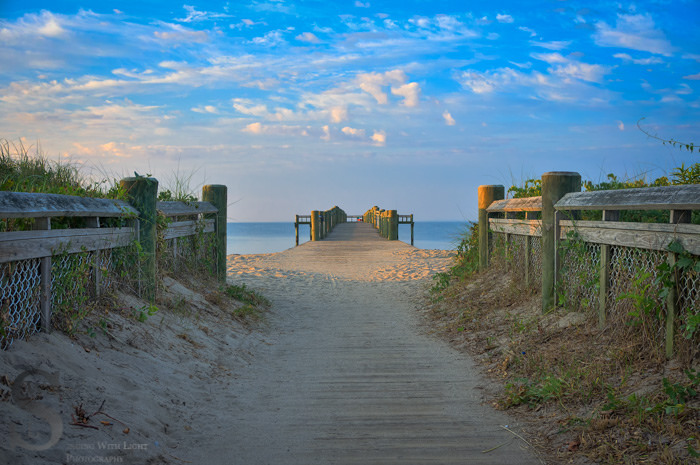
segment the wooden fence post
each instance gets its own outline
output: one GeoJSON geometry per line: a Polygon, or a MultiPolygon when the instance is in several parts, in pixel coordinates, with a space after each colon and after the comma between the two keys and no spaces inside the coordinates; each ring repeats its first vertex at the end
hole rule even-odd
{"type": "Polygon", "coordinates": [[[139,241],[143,256],[140,265],[141,272],[140,281],[142,288],[141,292],[143,297],[150,301],[154,301],[156,292],[156,240],[157,230],[156,219],[157,215],[156,206],[158,183],[156,178],[138,177],[123,178],[120,183],[125,190],[130,203],[140,212],[139,218],[139,241]]]}
{"type": "Polygon", "coordinates": [[[489,258],[489,233],[488,214],[486,210],[494,201],[504,199],[505,193],[504,185],[482,185],[478,187],[478,194],[479,248],[479,269],[483,270],[488,266],[489,258]]]}
{"type": "Polygon", "coordinates": [[[227,185],[205,185],[202,189],[202,200],[209,202],[219,211],[216,214],[216,227],[215,231],[216,237],[216,276],[221,283],[226,283],[227,237],[227,185]]]}
{"type": "Polygon", "coordinates": [[[555,285],[557,277],[558,253],[558,223],[555,219],[554,205],[568,192],[581,192],[581,175],[574,172],[549,172],[543,174],[541,179],[542,191],[542,299],[543,313],[555,306],[555,285]]]}
{"type": "MultiPolygon", "coordinates": [[[[608,244],[600,244],[599,286],[598,307],[598,324],[601,329],[604,327],[606,320],[607,296],[609,290],[611,266],[611,246],[608,244]]],[[[602,215],[602,221],[619,221],[620,214],[620,210],[603,210],[602,215]]]]}
{"type": "Polygon", "coordinates": [[[310,228],[311,232],[311,241],[319,241],[321,238],[321,229],[320,216],[320,212],[316,210],[311,212],[311,224],[310,228]]]}
{"type": "Polygon", "coordinates": [[[414,243],[414,218],[412,213],[410,216],[410,221],[411,239],[411,244],[413,247],[414,243]]]}
{"type": "Polygon", "coordinates": [[[297,247],[299,244],[299,215],[295,215],[295,243],[297,247]]]}
{"type": "Polygon", "coordinates": [[[388,228],[388,240],[398,240],[398,229],[399,227],[397,210],[389,210],[387,218],[388,228]]]}

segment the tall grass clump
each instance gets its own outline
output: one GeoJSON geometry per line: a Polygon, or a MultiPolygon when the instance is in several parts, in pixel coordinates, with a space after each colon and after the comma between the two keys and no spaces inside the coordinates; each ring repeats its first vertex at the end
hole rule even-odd
{"type": "Polygon", "coordinates": [[[123,198],[123,194],[115,182],[111,188],[105,188],[106,180],[98,182],[90,182],[81,172],[77,165],[57,160],[50,160],[43,152],[39,144],[27,148],[21,140],[16,143],[0,138],[0,190],[5,191],[44,193],[49,193],[91,197],[123,198]]]}

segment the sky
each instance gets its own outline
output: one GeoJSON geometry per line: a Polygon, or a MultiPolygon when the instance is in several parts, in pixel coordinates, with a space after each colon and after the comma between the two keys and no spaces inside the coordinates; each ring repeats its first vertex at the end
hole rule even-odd
{"type": "Polygon", "coordinates": [[[0,138],[40,147],[49,158],[79,164],[87,177],[117,179],[137,173],[153,175],[165,189],[182,180],[198,193],[204,183],[228,185],[230,221],[293,221],[294,215],[339,206],[349,214],[360,214],[374,205],[414,215],[417,221],[475,220],[479,184],[517,184],[550,171],[575,171],[596,183],[612,172],[623,178],[641,176],[651,180],[670,173],[676,166],[698,162],[698,152],[674,149],[646,136],[636,125],[659,137],[700,144],[700,2],[696,0],[615,1],[514,1],[242,0],[238,1],[72,0],[0,0],[0,138]]]}

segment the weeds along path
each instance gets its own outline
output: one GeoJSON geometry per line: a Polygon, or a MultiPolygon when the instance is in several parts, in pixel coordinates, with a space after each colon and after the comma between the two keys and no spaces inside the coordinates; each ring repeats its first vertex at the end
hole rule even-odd
{"type": "Polygon", "coordinates": [[[278,254],[229,256],[229,280],[257,288],[272,301],[265,343],[255,348],[253,363],[240,369],[230,387],[234,398],[226,415],[229,419],[218,431],[195,446],[201,463],[269,464],[416,464],[437,463],[532,464],[540,462],[528,446],[504,426],[515,432],[522,432],[515,420],[482,404],[477,371],[470,360],[421,328],[416,307],[432,273],[446,269],[452,261],[448,252],[419,250],[400,242],[386,242],[370,226],[363,224],[340,224],[326,241],[305,244],[278,254]]]}

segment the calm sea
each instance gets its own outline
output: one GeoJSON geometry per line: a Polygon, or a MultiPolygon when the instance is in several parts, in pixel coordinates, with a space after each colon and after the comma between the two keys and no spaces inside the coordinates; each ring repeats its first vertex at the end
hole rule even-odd
{"type": "MultiPolygon", "coordinates": [[[[227,254],[254,254],[279,252],[295,246],[295,237],[294,224],[285,222],[274,223],[266,222],[262,223],[227,223],[227,254]]],[[[468,222],[416,222],[414,228],[414,246],[423,249],[431,249],[454,250],[458,245],[460,235],[468,229],[468,222]]],[[[410,225],[399,225],[399,240],[410,244],[410,225]]],[[[308,225],[301,225],[299,234],[300,238],[300,244],[308,241],[310,233],[308,225]]]]}

